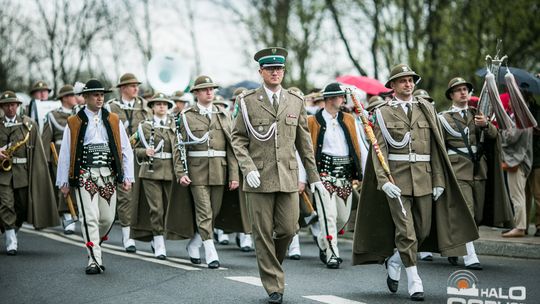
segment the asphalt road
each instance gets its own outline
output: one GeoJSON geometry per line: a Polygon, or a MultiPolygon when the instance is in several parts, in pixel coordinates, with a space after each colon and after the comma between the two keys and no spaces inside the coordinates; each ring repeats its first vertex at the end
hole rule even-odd
{"type": "MultiPolygon", "coordinates": [[[[122,249],[120,227],[115,225],[104,253],[104,263],[106,270],[103,274],[90,276],[85,274],[86,254],[79,234],[69,237],[63,235],[60,229],[48,229],[36,231],[31,228],[23,228],[19,233],[19,254],[12,258],[5,254],[4,237],[0,241],[0,303],[222,303],[266,303],[267,296],[260,284],[254,252],[241,253],[233,242],[228,246],[216,245],[222,266],[220,270],[211,270],[202,265],[198,267],[190,264],[185,248],[187,241],[167,241],[168,260],[162,262],[152,257],[149,243],[137,242],[138,254],[127,254],[122,249]]],[[[285,303],[333,303],[337,304],[380,303],[410,303],[407,292],[405,271],[403,271],[399,291],[395,294],[389,294],[386,285],[386,273],[382,265],[351,266],[351,241],[344,241],[339,245],[344,262],[339,270],[326,269],[319,260],[318,251],[310,236],[303,234],[301,238],[302,257],[300,261],[287,260],[284,264],[286,279],[285,303]]],[[[511,286],[525,286],[527,300],[513,301],[521,303],[540,303],[539,279],[540,275],[540,260],[515,259],[499,257],[479,256],[485,270],[474,272],[481,288],[501,288],[496,295],[506,297],[511,286]]],[[[450,266],[445,258],[435,257],[434,262],[421,262],[418,267],[425,286],[426,303],[448,303],[447,282],[450,274],[463,268],[450,266]]],[[[496,300],[491,290],[491,297],[480,300],[496,300]]],[[[505,303],[510,300],[497,300],[505,303]]]]}

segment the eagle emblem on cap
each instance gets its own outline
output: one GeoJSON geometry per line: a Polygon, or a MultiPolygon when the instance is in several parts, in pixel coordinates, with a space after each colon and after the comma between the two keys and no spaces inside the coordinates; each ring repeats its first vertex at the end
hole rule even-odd
{"type": "Polygon", "coordinates": [[[274,54],[278,51],[277,50],[276,48],[272,48],[272,54],[274,54]]]}
{"type": "Polygon", "coordinates": [[[43,85],[43,83],[39,82],[38,85],[40,87],[44,86],[43,85]]]}
{"type": "Polygon", "coordinates": [[[408,71],[408,67],[407,66],[403,66],[402,69],[403,73],[404,72],[408,71]]]}
{"type": "Polygon", "coordinates": [[[461,82],[465,82],[464,81],[462,78],[458,78],[457,81],[461,82]]]}
{"type": "Polygon", "coordinates": [[[210,79],[209,78],[205,78],[205,82],[209,83],[210,81],[210,79]]]}
{"type": "Polygon", "coordinates": [[[4,98],[8,98],[9,96],[9,94],[5,94],[4,98]]]}

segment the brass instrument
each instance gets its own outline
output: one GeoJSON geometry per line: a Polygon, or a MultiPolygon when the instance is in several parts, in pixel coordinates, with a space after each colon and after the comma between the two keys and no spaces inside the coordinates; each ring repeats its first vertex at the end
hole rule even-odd
{"type": "Polygon", "coordinates": [[[130,136],[129,141],[132,147],[134,148],[136,146],[140,139],[139,140],[139,135],[137,131],[135,132],[130,136]]]}
{"type": "Polygon", "coordinates": [[[28,132],[22,141],[20,141],[14,145],[11,146],[2,152],[7,157],[1,161],[0,166],[2,170],[6,172],[11,171],[12,167],[12,157],[15,151],[16,151],[22,146],[27,143],[30,137],[30,133],[32,128],[31,124],[28,128],[28,132]]]}

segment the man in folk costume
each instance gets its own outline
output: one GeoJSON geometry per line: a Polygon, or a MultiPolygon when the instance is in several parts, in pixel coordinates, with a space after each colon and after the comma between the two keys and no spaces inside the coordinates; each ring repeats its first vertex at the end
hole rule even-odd
{"type": "Polygon", "coordinates": [[[4,91],[0,97],[0,108],[4,111],[0,121],[0,230],[5,233],[7,255],[16,255],[18,248],[17,231],[25,221],[33,225],[37,229],[58,225],[58,213],[54,198],[54,193],[45,158],[37,124],[27,116],[21,116],[17,115],[18,108],[22,103],[13,91],[4,91]]]}
{"type": "Polygon", "coordinates": [[[181,185],[190,187],[195,207],[195,217],[198,231],[188,244],[187,250],[193,264],[201,263],[199,249],[202,243],[205,250],[205,259],[209,268],[214,269],[220,266],[218,255],[213,242],[213,231],[215,219],[220,210],[222,202],[224,187],[227,183],[227,176],[229,190],[234,190],[238,188],[238,164],[232,149],[231,136],[231,124],[230,116],[224,111],[219,109],[212,103],[217,85],[207,76],[199,76],[195,81],[191,91],[197,99],[196,105],[186,110],[181,114],[180,129],[182,139],[193,144],[186,145],[187,155],[188,172],[185,172],[184,167],[178,164],[175,168],[176,175],[181,185]]]}
{"type": "Polygon", "coordinates": [[[321,231],[318,237],[318,242],[322,258],[329,269],[338,269],[342,261],[339,254],[337,239],[338,232],[345,227],[350,216],[352,203],[352,191],[353,181],[362,181],[361,151],[359,146],[360,134],[354,115],[340,111],[341,107],[345,101],[345,92],[339,83],[330,83],[324,88],[323,95],[325,102],[325,107],[314,115],[308,117],[308,125],[311,135],[318,171],[323,184],[330,194],[331,200],[327,201],[321,200],[318,195],[314,196],[318,212],[321,231]]]}
{"type": "MultiPolygon", "coordinates": [[[[110,112],[118,115],[129,138],[135,133],[139,124],[151,116],[146,105],[146,100],[138,96],[140,83],[133,73],[126,73],[120,77],[119,83],[115,86],[120,90],[120,98],[107,101],[106,109],[110,112]]],[[[126,193],[120,185],[117,190],[118,200],[117,208],[118,214],[118,218],[122,227],[123,244],[126,252],[136,252],[135,242],[130,236],[131,215],[133,214],[133,206],[136,204],[133,190],[126,193]]],[[[135,172],[138,172],[138,165],[135,163],[135,172]]]]}
{"type": "Polygon", "coordinates": [[[378,149],[372,148],[371,155],[372,161],[367,163],[364,176],[361,197],[358,207],[353,248],[353,264],[385,263],[388,272],[387,285],[391,292],[397,292],[402,265],[404,266],[407,274],[409,295],[412,301],[424,301],[423,285],[417,270],[417,251],[441,252],[443,256],[465,255],[465,243],[478,239],[478,233],[472,216],[460,191],[449,160],[433,106],[427,101],[412,95],[416,83],[420,80],[420,76],[403,63],[393,68],[386,86],[395,92],[394,98],[374,110],[374,132],[378,145],[378,149]]]}
{"type": "Polygon", "coordinates": [[[31,99],[28,105],[26,113],[31,118],[38,123],[38,115],[37,110],[36,103],[42,101],[47,101],[52,90],[48,86],[46,82],[40,80],[35,82],[31,88],[30,93],[31,99]]]}
{"type": "MultiPolygon", "coordinates": [[[[438,116],[442,129],[448,155],[462,193],[467,203],[468,208],[478,225],[501,226],[512,222],[511,211],[503,177],[499,155],[501,150],[496,127],[488,121],[485,115],[467,105],[473,88],[472,84],[459,77],[450,80],[445,94],[448,99],[452,101],[452,107],[447,111],[441,112],[438,116]],[[496,161],[488,163],[487,154],[492,158],[497,155],[496,161]],[[485,212],[493,215],[494,221],[484,217],[485,212]],[[488,176],[491,176],[490,186],[486,187],[488,176]],[[484,143],[480,143],[481,133],[484,133],[484,143]],[[508,214],[506,218],[500,218],[499,214],[508,214]]],[[[466,243],[467,255],[463,257],[466,269],[481,270],[482,267],[477,256],[472,242],[466,243]]],[[[449,262],[453,265],[457,265],[458,257],[448,257],[449,262]]]]}
{"type": "Polygon", "coordinates": [[[137,131],[139,140],[135,152],[137,162],[141,164],[138,174],[141,185],[139,195],[145,195],[144,199],[138,199],[138,213],[133,217],[131,231],[135,239],[146,241],[150,240],[155,257],[162,260],[166,259],[166,249],[164,240],[165,228],[165,217],[170,199],[171,189],[174,178],[174,166],[173,153],[176,148],[176,137],[175,122],[167,113],[175,104],[162,93],[157,93],[148,101],[148,105],[154,113],[153,118],[140,123],[137,131]]]}
{"type": "MultiPolygon", "coordinates": [[[[59,91],[58,97],[61,102],[61,106],[58,108],[47,113],[46,118],[47,119],[43,129],[42,138],[46,158],[52,169],[51,176],[53,180],[56,180],[56,168],[50,147],[50,143],[54,143],[56,151],[60,151],[60,147],[68,117],[76,113],[78,103],[72,85],[64,85],[59,91]]],[[[64,229],[64,234],[73,234],[75,229],[76,224],[73,220],[72,215],[69,210],[66,199],[60,191],[58,191],[57,200],[58,210],[61,217],[64,229]]]]}
{"type": "Polygon", "coordinates": [[[98,80],[93,79],[88,81],[82,91],[87,105],[75,115],[69,117],[62,141],[59,158],[56,184],[66,197],[73,189],[77,202],[82,232],[88,254],[88,265],[85,270],[86,274],[98,274],[106,269],[103,265],[101,243],[107,239],[115,218],[117,195],[116,190],[117,184],[121,184],[125,191],[129,191],[134,180],[133,167],[133,152],[127,135],[122,123],[116,114],[110,112],[103,107],[104,101],[104,93],[109,92],[98,80]]]}
{"type": "Polygon", "coordinates": [[[254,57],[260,67],[259,72],[264,82],[260,88],[243,93],[239,96],[240,112],[237,117],[233,131],[233,146],[245,180],[243,188],[246,193],[249,212],[252,222],[253,235],[259,271],[262,283],[269,296],[269,303],[282,303],[285,285],[282,264],[291,240],[298,230],[299,207],[298,198],[298,165],[295,155],[297,149],[305,168],[311,187],[329,200],[328,193],[319,178],[315,162],[307,124],[307,117],[302,97],[296,93],[282,88],[281,83],[283,79],[287,50],[277,47],[271,47],[257,52],[254,57]]]}

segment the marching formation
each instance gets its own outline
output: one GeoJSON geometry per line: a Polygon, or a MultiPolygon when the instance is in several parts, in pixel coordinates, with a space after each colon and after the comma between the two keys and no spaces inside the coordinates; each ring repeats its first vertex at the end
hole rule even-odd
{"type": "Polygon", "coordinates": [[[51,89],[41,80],[31,88],[32,99],[27,109],[21,109],[22,100],[14,93],[6,90],[0,97],[0,229],[5,234],[6,255],[16,256],[18,248],[17,231],[25,221],[38,229],[62,225],[66,234],[73,234],[79,221],[88,256],[85,271],[89,275],[102,273],[108,263],[101,251],[116,218],[121,226],[123,247],[127,253],[137,253],[135,240],[148,242],[157,260],[167,259],[165,240],[188,240],[186,251],[192,264],[202,264],[201,248],[208,268],[215,269],[222,265],[215,243],[227,244],[231,235],[242,252],[255,251],[261,280],[271,303],[282,303],[285,290],[285,275],[282,265],[285,258],[302,259],[297,231],[308,226],[319,249],[320,262],[329,269],[338,269],[343,266],[337,239],[346,231],[354,231],[353,265],[380,263],[387,269],[387,289],[394,294],[399,288],[401,270],[405,268],[408,292],[412,301],[424,301],[424,290],[417,260],[431,260],[434,252],[442,255],[453,265],[458,265],[460,256],[466,269],[483,270],[472,242],[478,238],[478,225],[510,229],[502,237],[520,237],[526,232],[525,183],[531,169],[533,128],[536,124],[519,90],[510,82],[510,114],[501,110],[498,94],[487,76],[479,105],[471,105],[472,84],[461,77],[451,78],[445,94],[453,106],[437,114],[434,101],[425,90],[414,90],[422,78],[407,64],[395,65],[385,86],[388,90],[362,103],[356,88],[332,81],[321,91],[305,96],[299,89],[282,87],[288,51],[277,46],[260,50],[254,56],[262,82],[257,89],[237,88],[230,104],[216,97],[218,86],[211,77],[203,75],[196,78],[188,91],[195,97],[193,103],[182,90],[170,95],[158,92],[146,99],[139,96],[139,80],[131,72],[121,76],[117,85],[118,97],[105,102],[105,94],[111,92],[99,80],[90,79],[80,89],[66,84],[57,94],[60,106],[40,116],[41,100],[47,101],[51,89]]]}

